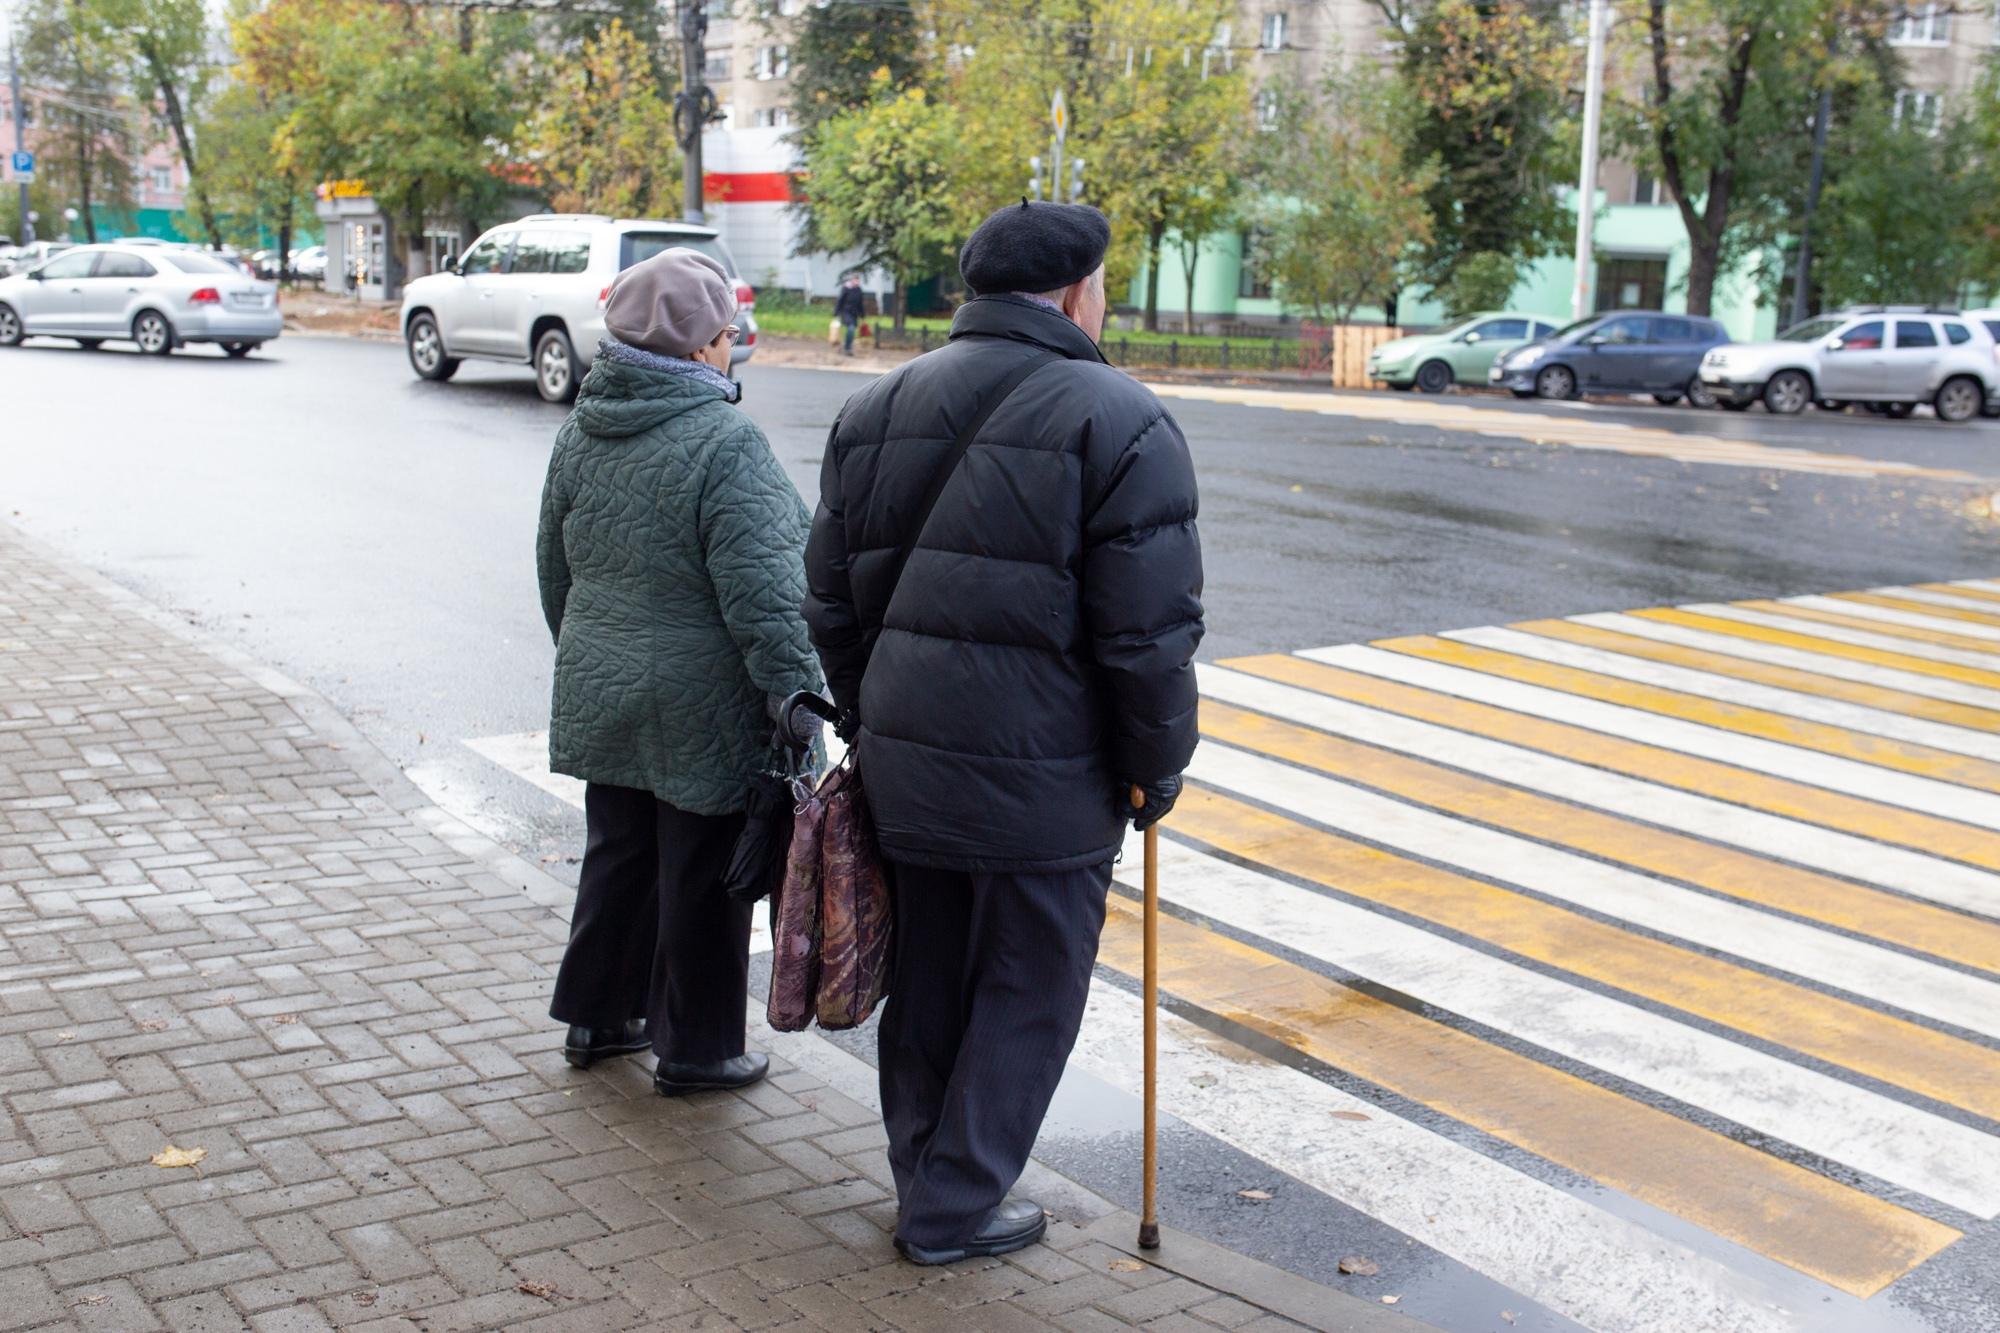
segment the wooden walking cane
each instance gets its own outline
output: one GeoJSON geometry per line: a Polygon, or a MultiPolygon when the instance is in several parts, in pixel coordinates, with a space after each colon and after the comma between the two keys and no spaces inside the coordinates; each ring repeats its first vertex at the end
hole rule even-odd
{"type": "MultiPolygon", "coordinates": [[[[1142,1213],[1138,1238],[1139,1248],[1150,1250],[1160,1248],[1160,1235],[1156,1212],[1157,1147],[1156,1134],[1158,939],[1158,828],[1156,823],[1144,830],[1143,968],[1143,1088],[1142,1213]]],[[[1130,796],[1134,810],[1145,805],[1145,793],[1135,785],[1130,796]]]]}

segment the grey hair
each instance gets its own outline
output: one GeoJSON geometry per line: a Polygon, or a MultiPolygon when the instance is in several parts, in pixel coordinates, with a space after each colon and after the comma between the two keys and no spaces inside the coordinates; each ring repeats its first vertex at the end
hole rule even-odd
{"type": "MultiPolygon", "coordinates": [[[[1063,296],[1075,283],[1047,291],[1033,294],[1053,303],[1059,304],[1063,296]]],[[[1090,276],[1094,291],[1100,293],[1104,290],[1105,268],[1101,265],[1090,276]]]]}

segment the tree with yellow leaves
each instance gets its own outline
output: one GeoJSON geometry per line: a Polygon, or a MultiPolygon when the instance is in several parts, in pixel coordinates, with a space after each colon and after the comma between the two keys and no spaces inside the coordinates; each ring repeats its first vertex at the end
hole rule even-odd
{"type": "Polygon", "coordinates": [[[647,50],[622,22],[612,21],[558,66],[541,107],[521,126],[516,139],[535,169],[554,209],[565,212],[598,212],[621,216],[649,216],[675,211],[682,171],[671,111],[661,97],[647,50]]]}

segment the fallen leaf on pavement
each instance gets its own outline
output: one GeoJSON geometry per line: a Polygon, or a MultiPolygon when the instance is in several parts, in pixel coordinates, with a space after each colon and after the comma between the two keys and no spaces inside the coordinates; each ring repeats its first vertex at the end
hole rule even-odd
{"type": "Polygon", "coordinates": [[[1245,1189],[1237,1192],[1239,1197],[1254,1200],[1268,1200],[1273,1197],[1270,1192],[1259,1189],[1245,1189]]]}
{"type": "Polygon", "coordinates": [[[351,1297],[355,1304],[365,1307],[373,1306],[378,1298],[377,1294],[372,1292],[358,1292],[351,1297]]]}
{"type": "Polygon", "coordinates": [[[557,863],[562,859],[560,854],[552,854],[542,855],[541,862],[545,864],[553,864],[557,863]]]}
{"type": "Polygon", "coordinates": [[[1302,493],[1303,487],[1298,484],[1293,484],[1289,487],[1290,493],[1302,493]]]}
{"type": "Polygon", "coordinates": [[[167,1019],[148,1019],[140,1021],[138,1025],[145,1032],[157,1032],[166,1030],[170,1025],[167,1019]]]}
{"type": "Polygon", "coordinates": [[[552,1301],[561,1298],[563,1294],[550,1282],[526,1278],[516,1285],[517,1292],[552,1301]]]}
{"type": "Polygon", "coordinates": [[[1107,1266],[1109,1271],[1118,1272],[1139,1272],[1144,1270],[1145,1266],[1142,1262],[1128,1258],[1111,1261],[1107,1266]]]}
{"type": "Polygon", "coordinates": [[[1215,1086],[1219,1080],[1213,1074],[1203,1073],[1191,1077],[1189,1081],[1192,1086],[1204,1088],[1215,1086]]]}
{"type": "Polygon", "coordinates": [[[100,1293],[94,1293],[81,1296],[75,1303],[79,1306],[96,1306],[108,1303],[110,1296],[100,1293]]]}
{"type": "Polygon", "coordinates": [[[1517,1314],[1511,1311],[1503,1310],[1501,1313],[1501,1318],[1510,1325],[1516,1324],[1518,1320],[1517,1314]]]}
{"type": "Polygon", "coordinates": [[[186,1149],[175,1147],[170,1145],[151,1157],[152,1164],[164,1168],[194,1167],[206,1158],[207,1149],[199,1147],[186,1149]]]}
{"type": "Polygon", "coordinates": [[[56,1034],[56,1041],[59,1043],[65,1043],[75,1040],[75,1032],[60,1032],[56,1034]]]}
{"type": "Polygon", "coordinates": [[[1367,1121],[1372,1118],[1368,1115],[1359,1111],[1337,1110],[1330,1113],[1333,1118],[1349,1121],[1367,1121]]]}
{"type": "Polygon", "coordinates": [[[275,1015],[272,1020],[275,1024],[282,1025],[294,1025],[298,1023],[299,1019],[298,1015],[289,1013],[275,1015]]]}
{"type": "Polygon", "coordinates": [[[1374,1276],[1380,1272],[1379,1266],[1375,1261],[1363,1256],[1354,1255],[1341,1258],[1338,1262],[1338,1272],[1363,1276],[1374,1276]]]}
{"type": "Polygon", "coordinates": [[[1399,1295],[1384,1295],[1379,1298],[1381,1304],[1388,1305],[1398,1304],[1401,1299],[1399,1295]]]}

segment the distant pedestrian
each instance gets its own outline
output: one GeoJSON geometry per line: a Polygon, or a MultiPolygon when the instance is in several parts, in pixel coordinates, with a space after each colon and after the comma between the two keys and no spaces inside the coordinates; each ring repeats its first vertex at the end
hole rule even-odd
{"type": "Polygon", "coordinates": [[[849,356],[854,355],[854,344],[858,327],[865,312],[865,300],[858,274],[848,274],[836,298],[833,317],[843,325],[843,354],[849,356]]]}
{"type": "Polygon", "coordinates": [[[551,768],[586,780],[587,838],[571,935],[555,985],[550,1015],[569,1026],[565,1055],[575,1065],[651,1047],[658,1056],[654,1087],[663,1095],[748,1084],[765,1076],[768,1059],[744,1050],[750,907],[725,896],[719,881],[741,830],[746,786],[770,755],[772,701],[821,682],[799,610],[807,513],[760,429],[734,406],[739,388],[725,373],[737,330],[735,285],[718,263],[690,249],[674,247],[626,270],[613,282],[605,311],[607,338],[555,443],[543,498],[537,551],[542,603],[557,646],[549,744],[551,768]]]}
{"type": "Polygon", "coordinates": [[[867,387],[847,401],[826,448],[807,562],[811,632],[857,754],[894,890],[894,978],[878,1032],[881,1093],[899,1209],[896,1246],[920,1264],[1005,1253],[1034,1243],[1046,1225],[1039,1205],[1008,1194],[1023,1169],[1079,1029],[1134,784],[1145,794],[1137,825],[1154,823],[1174,804],[1197,734],[1193,655],[1203,631],[1196,483],[1182,432],[1151,391],[1105,363],[1097,347],[1105,312],[1106,219],[1091,207],[1025,202],[990,216],[960,250],[961,276],[976,295],[956,313],[948,343],[867,387]],[[956,453],[954,436],[969,445],[918,533],[910,520],[956,453]]]}

